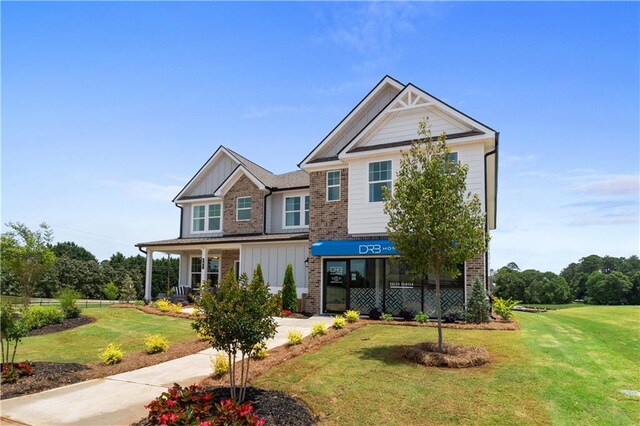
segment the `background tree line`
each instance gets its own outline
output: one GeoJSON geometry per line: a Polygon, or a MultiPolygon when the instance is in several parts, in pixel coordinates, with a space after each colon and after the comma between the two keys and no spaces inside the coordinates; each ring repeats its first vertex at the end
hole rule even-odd
{"type": "MultiPolygon", "coordinates": [[[[116,296],[129,291],[123,289],[131,285],[127,276],[133,284],[135,299],[142,299],[144,295],[144,278],[146,266],[146,258],[140,255],[126,257],[119,251],[108,259],[101,262],[89,251],[73,242],[59,242],[53,245],[50,228],[45,224],[41,225],[43,238],[37,240],[38,232],[30,230],[23,225],[9,223],[13,230],[3,234],[1,254],[3,261],[11,259],[11,250],[23,249],[27,246],[38,247],[38,253],[46,252],[44,258],[48,259],[48,266],[31,286],[30,293],[32,297],[53,297],[64,288],[72,288],[81,294],[83,298],[100,299],[109,298],[105,289],[109,283],[114,283],[118,290],[116,296]],[[16,241],[18,236],[22,236],[22,242],[16,241]]],[[[152,294],[166,293],[169,286],[176,286],[178,282],[179,258],[160,258],[153,261],[152,294]]],[[[2,295],[24,295],[24,284],[8,264],[3,263],[0,278],[0,290],[2,295]]],[[[23,251],[12,257],[24,258],[29,255],[23,251]]]]}
{"type": "Polygon", "coordinates": [[[563,269],[559,275],[552,272],[542,272],[532,269],[521,271],[516,263],[511,262],[492,274],[492,281],[494,285],[493,294],[499,297],[516,299],[526,303],[552,304],[557,303],[567,303],[573,300],[582,300],[588,303],[607,305],[640,304],[640,259],[635,255],[628,258],[591,255],[581,259],[576,263],[572,263],[563,269]]]}

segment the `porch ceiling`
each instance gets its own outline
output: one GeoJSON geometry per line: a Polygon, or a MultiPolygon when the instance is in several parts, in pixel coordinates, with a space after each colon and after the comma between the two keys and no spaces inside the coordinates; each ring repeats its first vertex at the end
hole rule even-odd
{"type": "Polygon", "coordinates": [[[309,236],[308,233],[286,233],[288,234],[247,235],[239,236],[191,238],[182,238],[144,242],[136,244],[136,247],[143,248],[150,248],[155,251],[162,251],[172,253],[178,253],[185,250],[200,248],[225,249],[239,249],[241,244],[256,242],[277,242],[300,241],[308,240],[309,236]]]}

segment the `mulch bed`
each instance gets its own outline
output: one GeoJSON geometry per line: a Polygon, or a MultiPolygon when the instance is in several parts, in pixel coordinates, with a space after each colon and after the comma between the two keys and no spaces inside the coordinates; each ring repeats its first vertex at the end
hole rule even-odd
{"type": "Polygon", "coordinates": [[[39,329],[31,330],[28,334],[28,336],[34,336],[43,335],[60,332],[98,321],[96,319],[96,318],[88,316],[82,315],[77,318],[66,319],[61,323],[48,325],[39,329]]]}
{"type": "Polygon", "coordinates": [[[2,384],[0,391],[0,399],[7,399],[22,395],[30,394],[79,382],[126,372],[149,366],[196,353],[209,347],[209,343],[193,339],[182,343],[170,345],[169,349],[165,352],[150,355],[143,351],[132,353],[126,353],[121,363],[113,365],[105,365],[97,361],[86,364],[39,362],[34,362],[34,375],[20,378],[15,384],[2,384]]]}
{"type": "Polygon", "coordinates": [[[402,346],[398,349],[400,357],[428,366],[450,368],[462,368],[475,367],[483,365],[491,360],[490,354],[483,347],[474,347],[452,344],[443,344],[443,352],[439,352],[437,343],[433,342],[426,342],[415,345],[409,346],[402,346]]]}
{"type": "MultiPolygon", "coordinates": [[[[272,426],[311,426],[317,424],[315,419],[306,405],[283,392],[266,390],[258,388],[249,387],[246,391],[246,402],[250,402],[253,406],[256,414],[261,418],[265,420],[265,425],[272,426]]],[[[203,392],[208,392],[213,393],[215,401],[230,398],[230,391],[228,387],[219,387],[217,388],[205,388],[203,392]]],[[[133,424],[137,426],[150,426],[155,424],[150,419],[145,418],[133,424]]]]}

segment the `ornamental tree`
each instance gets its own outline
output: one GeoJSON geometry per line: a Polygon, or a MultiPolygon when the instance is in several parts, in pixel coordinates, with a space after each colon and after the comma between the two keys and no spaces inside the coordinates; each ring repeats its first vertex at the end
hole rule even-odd
{"type": "Polygon", "coordinates": [[[284,278],[282,290],[282,310],[291,310],[292,312],[296,312],[298,308],[297,290],[296,289],[293,271],[293,267],[291,263],[289,263],[286,268],[284,278]]]}
{"type": "Polygon", "coordinates": [[[223,278],[215,292],[203,294],[199,304],[199,308],[202,314],[193,322],[193,327],[199,334],[209,336],[212,348],[226,353],[229,361],[230,389],[232,398],[242,402],[245,398],[251,355],[258,345],[275,336],[277,324],[273,317],[278,313],[279,308],[275,296],[270,293],[268,287],[264,282],[260,265],[258,265],[250,282],[248,276],[243,273],[237,282],[233,271],[229,271],[223,278]],[[238,352],[240,356],[240,373],[238,378],[236,361],[238,352]]]}
{"type": "Polygon", "coordinates": [[[413,272],[421,276],[433,276],[435,280],[435,297],[438,328],[438,350],[442,352],[441,302],[440,275],[458,276],[458,264],[487,252],[488,235],[484,233],[485,218],[478,195],[467,191],[465,184],[469,166],[452,161],[444,132],[434,141],[425,121],[420,121],[418,133],[421,138],[414,141],[408,151],[403,152],[393,191],[383,187],[385,199],[384,210],[388,215],[387,234],[402,258],[413,272]]]}
{"type": "Polygon", "coordinates": [[[35,286],[49,269],[53,266],[56,258],[50,247],[53,239],[53,233],[49,226],[45,223],[40,224],[38,230],[31,230],[25,224],[9,222],[7,226],[11,229],[1,235],[0,255],[2,270],[8,271],[14,275],[20,284],[24,305],[28,305],[35,286]]]}

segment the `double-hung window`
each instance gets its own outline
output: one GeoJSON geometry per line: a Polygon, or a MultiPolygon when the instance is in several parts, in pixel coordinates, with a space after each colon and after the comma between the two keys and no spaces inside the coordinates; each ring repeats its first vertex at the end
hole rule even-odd
{"type": "Polygon", "coordinates": [[[285,197],[284,211],[285,217],[284,226],[285,228],[307,226],[309,225],[309,208],[310,200],[308,195],[306,196],[299,196],[285,197]]]}
{"type": "Polygon", "coordinates": [[[247,221],[251,219],[251,197],[238,197],[236,200],[236,221],[247,221]]]}
{"type": "Polygon", "coordinates": [[[327,188],[326,192],[328,196],[326,197],[327,201],[340,201],[340,192],[341,170],[336,171],[331,171],[327,172],[327,188]]]}
{"type": "Polygon", "coordinates": [[[369,163],[369,202],[378,202],[383,201],[383,187],[392,188],[392,163],[390,159],[386,161],[375,162],[369,163]]]}
{"type": "Polygon", "coordinates": [[[214,232],[221,231],[221,204],[217,203],[216,204],[204,205],[199,205],[193,206],[192,219],[192,232],[208,232],[206,231],[214,232]]]}

